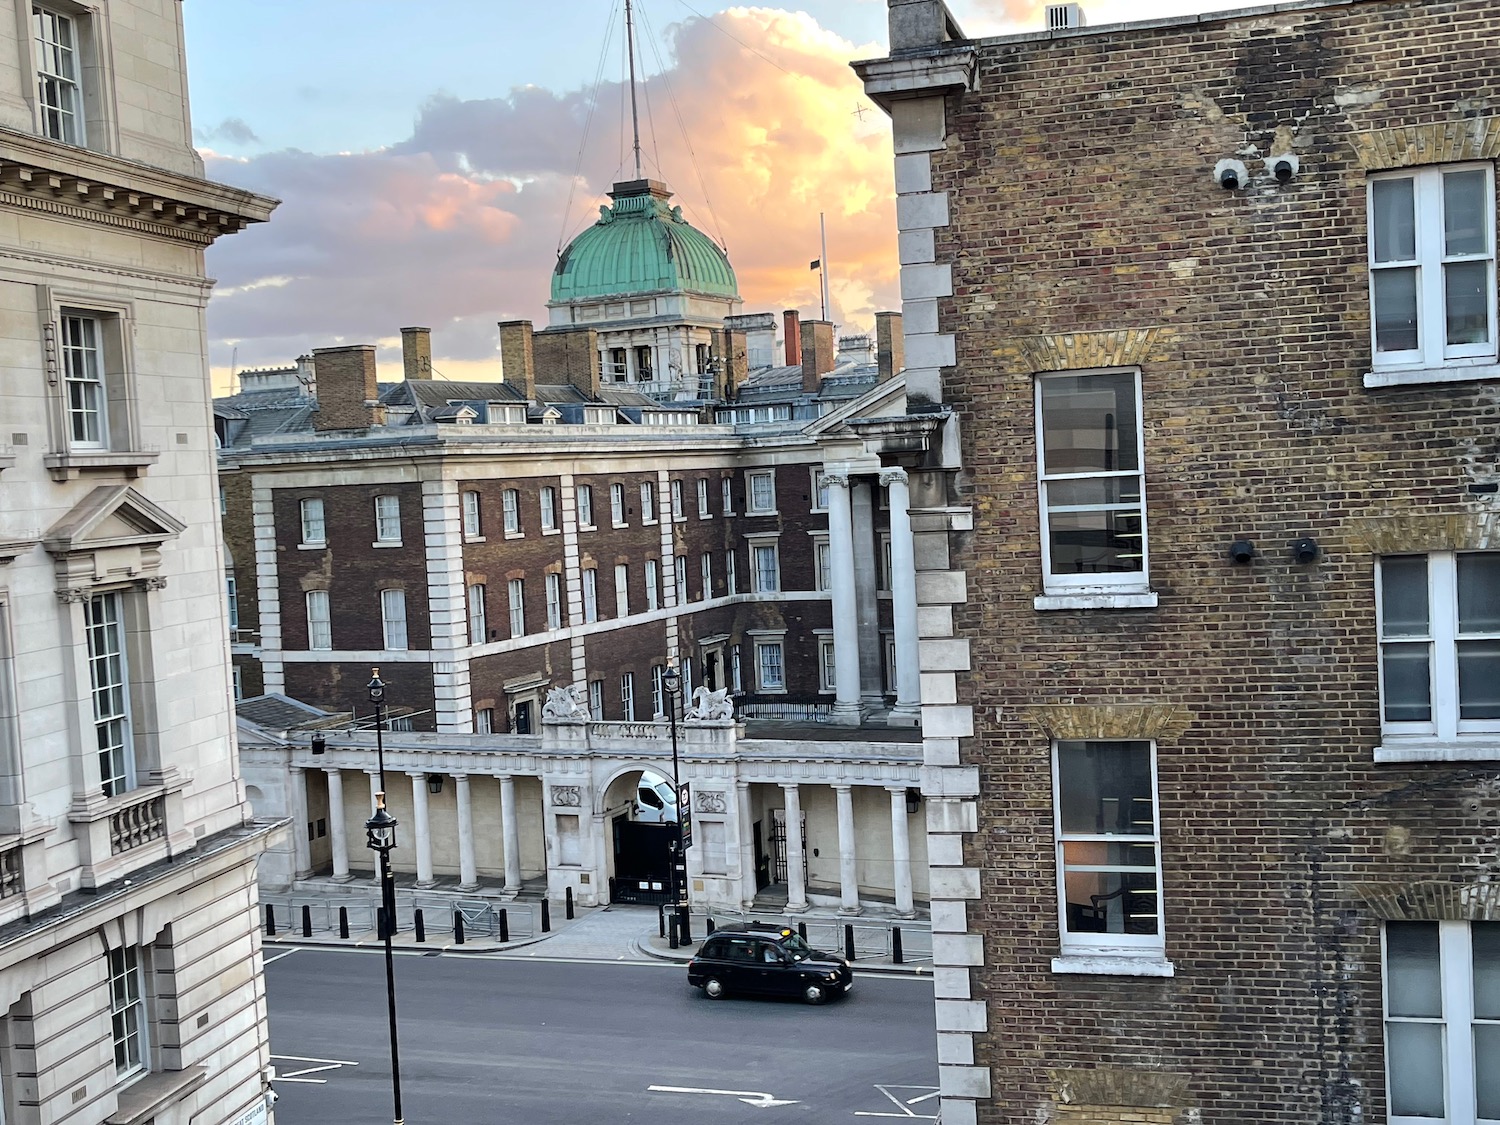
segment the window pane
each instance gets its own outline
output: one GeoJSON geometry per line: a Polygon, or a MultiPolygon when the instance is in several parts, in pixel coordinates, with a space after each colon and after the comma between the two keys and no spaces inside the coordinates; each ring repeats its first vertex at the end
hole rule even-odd
{"type": "MultiPolygon", "coordinates": [[[[1068,869],[1064,875],[1065,911],[1068,931],[1075,933],[1110,933],[1153,935],[1159,933],[1156,878],[1155,872],[1083,871],[1068,869]]],[[[1066,845],[1067,861],[1072,862],[1076,848],[1106,849],[1115,847],[1107,844],[1070,844],[1066,845]]],[[[1154,848],[1134,849],[1151,853],[1154,861],[1154,848]]]]}
{"type": "Polygon", "coordinates": [[[1443,267],[1446,317],[1446,342],[1451,345],[1485,343],[1489,338],[1489,301],[1488,297],[1489,265],[1487,261],[1448,263],[1443,267]]]}
{"type": "Polygon", "coordinates": [[[1462,641],[1457,644],[1459,683],[1459,717],[1463,720],[1500,719],[1500,641],[1462,641]]]}
{"type": "Polygon", "coordinates": [[[1387,1009],[1391,1017],[1441,1018],[1442,1014],[1441,981],[1438,924],[1433,922],[1388,922],[1386,928],[1387,1009]]]}
{"type": "Polygon", "coordinates": [[[1048,528],[1051,572],[1056,575],[1139,572],[1143,570],[1142,518],[1138,510],[1083,512],[1054,512],[1050,506],[1054,485],[1048,484],[1047,489],[1049,504],[1048,528]]]}
{"type": "Polygon", "coordinates": [[[1396,1115],[1442,1119],[1444,1115],[1443,1028],[1437,1024],[1391,1022],[1387,1024],[1387,1060],[1391,1098],[1391,1113],[1396,1115]]]}
{"type": "Polygon", "coordinates": [[[1410,261],[1416,257],[1416,239],[1414,197],[1415,182],[1412,177],[1376,180],[1372,186],[1374,257],[1375,262],[1410,261]]]}
{"type": "Polygon", "coordinates": [[[1500,632],[1500,551],[1483,554],[1460,554],[1457,558],[1458,615],[1460,634],[1500,632]]]}
{"type": "Polygon", "coordinates": [[[1419,341],[1417,323],[1417,270],[1412,268],[1378,270],[1374,275],[1374,309],[1377,352],[1394,352],[1416,350],[1419,341]]]}
{"type": "Polygon", "coordinates": [[[1383,637],[1428,636],[1429,626],[1427,560],[1424,555],[1383,558],[1380,563],[1381,591],[1381,624],[1383,637]]]}
{"type": "Polygon", "coordinates": [[[1135,506],[1141,502],[1141,478],[1137,476],[1122,476],[1048,482],[1047,491],[1049,510],[1054,511],[1066,507],[1135,506]]]}
{"type": "Polygon", "coordinates": [[[1488,228],[1485,174],[1482,170],[1474,170],[1447,173],[1443,177],[1445,239],[1445,254],[1451,256],[1485,254],[1488,250],[1488,228]]]}
{"type": "Polygon", "coordinates": [[[1500,1024],[1474,1025],[1474,1050],[1476,1081],[1476,1102],[1477,1116],[1484,1120],[1500,1120],[1500,1067],[1495,1066],[1495,1060],[1500,1060],[1500,1024]]]}
{"type": "Polygon", "coordinates": [[[1084,376],[1050,377],[1040,380],[1045,474],[1099,471],[1139,471],[1136,417],[1135,378],[1131,372],[1084,376]]]}
{"type": "Polygon", "coordinates": [[[1060,742],[1057,748],[1060,820],[1063,833],[1099,834],[1118,833],[1153,835],[1155,830],[1151,777],[1151,744],[1143,742],[1060,742]]]}
{"type": "MultiPolygon", "coordinates": [[[[1471,926],[1474,984],[1474,1011],[1477,1019],[1500,1020],[1500,922],[1472,922],[1471,926]]],[[[1500,1053],[1489,1057],[1500,1060],[1500,1053]]]]}
{"type": "Polygon", "coordinates": [[[1384,711],[1385,720],[1389,722],[1431,722],[1430,677],[1429,661],[1430,647],[1427,643],[1411,644],[1387,644],[1382,646],[1384,711]]]}

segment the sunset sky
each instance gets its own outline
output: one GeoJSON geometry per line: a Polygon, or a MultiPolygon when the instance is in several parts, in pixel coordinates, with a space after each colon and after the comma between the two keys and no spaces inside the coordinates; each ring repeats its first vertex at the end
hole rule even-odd
{"type": "MultiPolygon", "coordinates": [[[[230,369],[284,364],[314,347],[343,343],[379,343],[383,377],[399,377],[399,328],[419,323],[433,328],[434,366],[446,378],[496,378],[495,320],[527,316],[543,327],[550,272],[560,246],[594,220],[611,182],[632,176],[623,87],[622,0],[451,0],[440,6],[409,0],[195,0],[185,5],[195,131],[210,177],[283,199],[270,224],[226,239],[209,252],[209,274],[219,279],[208,317],[216,390],[226,390],[230,369]]],[[[790,5],[732,6],[710,0],[636,0],[645,99],[641,112],[647,174],[668,181],[690,222],[727,245],[747,312],[797,307],[816,316],[818,213],[827,212],[833,319],[851,331],[867,331],[879,309],[898,308],[889,122],[865,97],[848,61],[885,54],[884,0],[806,0],[790,5]]],[[[1023,0],[950,0],[950,9],[971,37],[1037,29],[1043,5],[1023,0]]],[[[1090,25],[1244,6],[1244,0],[1091,0],[1084,5],[1090,25]]]]}

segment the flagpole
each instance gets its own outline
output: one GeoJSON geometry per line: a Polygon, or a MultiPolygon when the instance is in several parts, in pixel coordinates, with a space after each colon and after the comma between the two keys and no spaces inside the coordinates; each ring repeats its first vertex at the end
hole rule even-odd
{"type": "Polygon", "coordinates": [[[826,226],[824,213],[820,212],[820,231],[822,256],[820,260],[820,284],[822,303],[822,319],[826,322],[828,318],[829,295],[828,280],[828,258],[826,236],[826,226]]]}

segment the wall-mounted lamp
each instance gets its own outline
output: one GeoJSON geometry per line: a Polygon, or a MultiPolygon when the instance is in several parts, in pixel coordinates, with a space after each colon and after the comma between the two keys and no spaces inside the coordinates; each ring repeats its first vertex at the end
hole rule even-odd
{"type": "Polygon", "coordinates": [[[1291,547],[1293,558],[1297,563],[1305,565],[1316,561],[1320,555],[1320,548],[1315,539],[1308,537],[1304,537],[1295,540],[1291,547]]]}
{"type": "Polygon", "coordinates": [[[1250,565],[1255,555],[1255,548],[1253,542],[1243,539],[1233,541],[1229,548],[1229,555],[1232,562],[1237,565],[1250,565]]]}
{"type": "Polygon", "coordinates": [[[322,732],[317,732],[312,735],[311,742],[311,753],[316,756],[323,755],[326,751],[326,737],[322,732]]]}
{"type": "Polygon", "coordinates": [[[428,774],[426,778],[426,783],[429,793],[436,795],[442,793],[444,778],[442,774],[428,774]]]}
{"type": "Polygon", "coordinates": [[[921,794],[920,789],[913,787],[907,787],[905,794],[905,798],[906,808],[908,815],[913,815],[918,811],[921,800],[921,794]]]}

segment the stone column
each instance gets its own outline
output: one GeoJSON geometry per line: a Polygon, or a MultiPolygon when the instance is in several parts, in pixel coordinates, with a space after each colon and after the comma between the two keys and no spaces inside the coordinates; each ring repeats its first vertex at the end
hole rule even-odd
{"type": "Polygon", "coordinates": [[[913,895],[909,835],[909,818],[906,807],[906,786],[888,786],[891,797],[892,842],[895,905],[897,913],[902,917],[913,917],[915,913],[913,895]]]}
{"type": "Polygon", "coordinates": [[[290,811],[293,821],[293,879],[307,878],[312,874],[308,828],[310,817],[308,810],[305,770],[301,767],[291,767],[290,811]]]}
{"type": "Polygon", "coordinates": [[[512,775],[503,775],[498,778],[501,796],[502,832],[504,875],[504,892],[506,897],[513,898],[520,892],[522,882],[519,838],[514,779],[512,775]]]}
{"type": "Polygon", "coordinates": [[[425,888],[432,886],[434,881],[432,865],[430,828],[428,810],[428,797],[425,772],[408,772],[412,782],[413,819],[413,831],[416,855],[416,887],[425,888]]]}
{"type": "Polygon", "coordinates": [[[456,788],[457,824],[459,840],[460,870],[459,891],[474,891],[478,886],[474,833],[472,819],[470,778],[465,774],[453,774],[456,788]]]}
{"type": "Polygon", "coordinates": [[[799,786],[795,783],[782,783],[785,801],[788,902],[786,908],[787,913],[805,913],[810,907],[807,897],[799,786]]]}
{"type": "Polygon", "coordinates": [[[736,781],[736,814],[739,824],[740,870],[740,906],[749,910],[757,894],[756,861],[753,833],[753,821],[750,797],[750,783],[746,781],[736,781]]]}
{"type": "Polygon", "coordinates": [[[878,571],[880,555],[874,529],[873,478],[865,477],[853,481],[851,489],[854,563],[860,661],[861,699],[866,710],[884,709],[883,671],[883,654],[879,629],[878,571]]]}
{"type": "Polygon", "coordinates": [[[839,914],[856,915],[861,912],[858,890],[857,850],[851,785],[835,785],[839,847],[841,902],[839,914]]]}
{"type": "Polygon", "coordinates": [[[906,471],[896,468],[883,471],[880,477],[882,484],[888,485],[892,563],[891,569],[892,603],[897,672],[897,702],[890,716],[892,725],[919,725],[921,710],[920,679],[914,546],[909,517],[909,493],[906,471]]]}
{"type": "Polygon", "coordinates": [[[835,700],[832,719],[838,725],[858,726],[861,718],[859,641],[850,486],[848,472],[828,470],[824,476],[828,486],[830,571],[835,660],[835,700]]]}
{"type": "Polygon", "coordinates": [[[338,768],[325,768],[329,800],[329,831],[332,849],[333,881],[341,883],[351,881],[346,831],[342,773],[338,768]]]}

